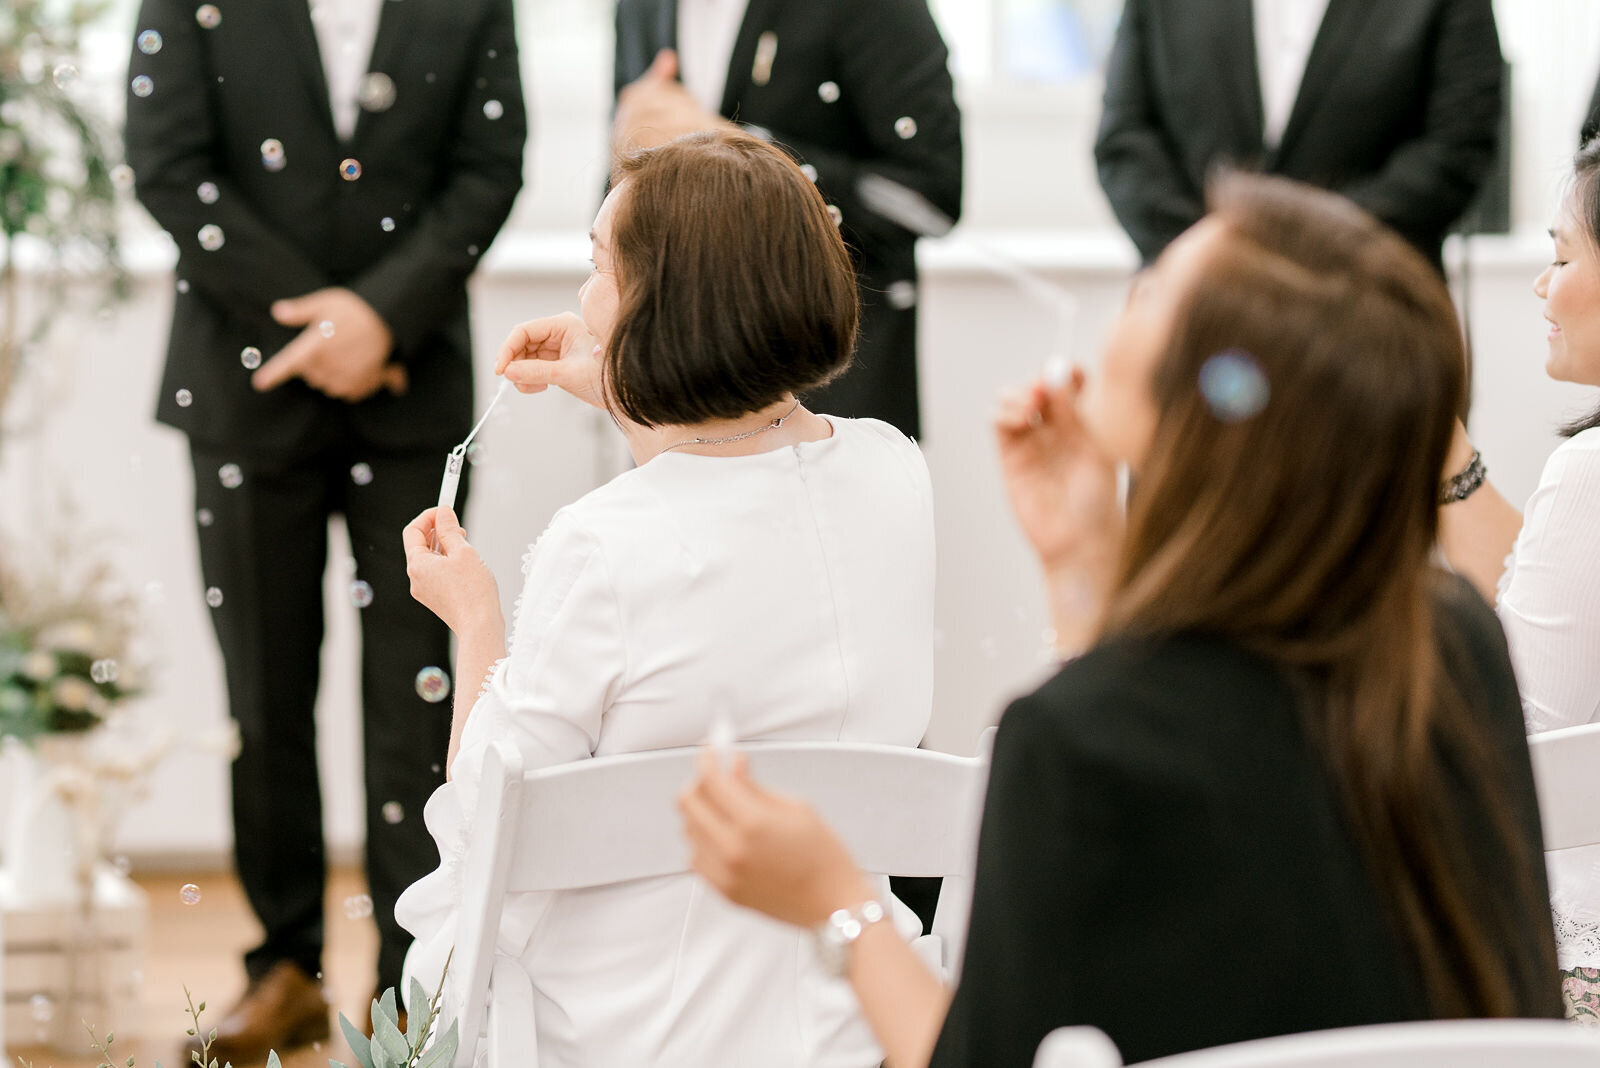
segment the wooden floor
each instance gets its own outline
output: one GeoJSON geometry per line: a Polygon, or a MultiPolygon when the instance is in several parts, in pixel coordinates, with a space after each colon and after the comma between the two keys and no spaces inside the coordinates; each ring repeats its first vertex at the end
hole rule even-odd
{"type": "MultiPolygon", "coordinates": [[[[203,1019],[215,1026],[245,987],[241,953],[258,942],[260,931],[232,873],[140,876],[136,871],[133,878],[151,895],[150,955],[144,970],[142,1010],[134,1028],[125,1027],[117,1034],[111,1060],[120,1067],[132,1056],[139,1068],[185,1068],[188,1059],[180,1051],[189,1025],[183,986],[209,1005],[203,1019]],[[191,906],[180,902],[180,886],[191,881],[201,889],[201,901],[191,906]]],[[[361,873],[347,870],[333,873],[326,900],[327,943],[324,955],[324,981],[331,1004],[358,1023],[367,1019],[375,981],[377,931],[370,916],[352,920],[346,916],[345,900],[367,892],[361,873]]],[[[32,1044],[38,1035],[6,1034],[7,1051],[18,1065],[30,1064],[35,1068],[94,1068],[100,1061],[83,1032],[81,1047],[61,1049],[32,1044]]],[[[356,1061],[340,1035],[334,1016],[334,1039],[281,1056],[285,1068],[326,1068],[329,1058],[354,1065],[356,1061]]]]}

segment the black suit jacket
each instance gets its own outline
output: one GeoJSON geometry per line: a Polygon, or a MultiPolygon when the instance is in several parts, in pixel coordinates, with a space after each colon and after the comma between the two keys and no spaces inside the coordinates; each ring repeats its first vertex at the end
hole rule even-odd
{"type": "Polygon", "coordinates": [[[1297,179],[1342,193],[1384,221],[1438,265],[1443,237],[1473,199],[1493,163],[1500,111],[1502,65],[1491,0],[1330,0],[1280,146],[1268,152],[1262,144],[1262,109],[1251,0],[1127,0],[1109,61],[1103,113],[1095,149],[1100,181],[1118,218],[1147,262],[1203,214],[1206,175],[1218,164],[1228,163],[1297,179]]]}
{"type": "MultiPolygon", "coordinates": [[[[959,216],[962,186],[962,140],[945,47],[924,0],[750,0],[733,50],[721,108],[722,116],[757,128],[815,171],[818,188],[841,211],[843,232],[856,257],[863,309],[857,367],[807,403],[837,415],[882,417],[914,437],[918,432],[915,307],[896,307],[888,295],[896,282],[916,283],[914,244],[919,233],[946,231],[959,216]],[[754,71],[760,39],[770,33],[778,42],[764,81],[754,71]],[[835,101],[825,100],[820,87],[829,81],[838,89],[835,101]]],[[[617,8],[615,81],[618,90],[641,75],[661,48],[693,49],[695,42],[677,42],[675,0],[620,0],[617,8]]],[[[907,291],[902,286],[893,290],[902,305],[907,291]]]]}
{"type": "Polygon", "coordinates": [[[472,395],[466,280],[508,214],[520,185],[526,125],[510,0],[384,4],[369,70],[392,78],[395,102],[384,111],[363,110],[351,142],[342,143],[335,132],[316,35],[304,0],[264,0],[222,5],[219,25],[204,28],[190,0],[144,0],[138,28],[159,31],[163,44],[153,56],[134,50],[129,76],[153,79],[150,95],[127,97],[127,152],[142,203],[178,243],[180,283],[157,417],[203,443],[262,457],[303,455],[347,429],[360,442],[386,449],[432,448],[457,442],[470,423],[472,395]],[[270,304],[328,286],[348,286],[375,308],[395,334],[394,359],[405,363],[411,387],[404,397],[381,393],[355,406],[328,398],[297,380],[265,395],[254,392],[239,354],[252,345],[269,357],[298,333],[271,320],[270,304]],[[203,249],[198,234],[206,225],[221,228],[222,247],[203,249]],[[270,140],[282,145],[282,167],[267,166],[263,145],[270,140]],[[360,162],[360,178],[346,181],[340,166],[347,158],[360,162]],[[196,194],[206,181],[218,188],[214,204],[196,194]],[[193,406],[177,405],[176,390],[190,390],[193,406]]]}

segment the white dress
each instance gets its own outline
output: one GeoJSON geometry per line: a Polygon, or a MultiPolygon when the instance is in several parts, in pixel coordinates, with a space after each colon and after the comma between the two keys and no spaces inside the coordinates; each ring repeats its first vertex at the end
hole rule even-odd
{"type": "MultiPolygon", "coordinates": [[[[1553,452],[1525,509],[1523,524],[1499,587],[1496,610],[1506,634],[1522,697],[1527,728],[1530,734],[1592,722],[1600,717],[1600,431],[1597,427],[1574,436],[1553,452]]],[[[1561,969],[1600,967],[1600,846],[1551,853],[1547,862],[1561,969]]]]}
{"type": "MultiPolygon", "coordinates": [[[[831,438],[737,458],[666,452],[560,510],[528,555],[507,657],[495,665],[466,724],[452,780],[433,794],[424,816],[441,852],[442,866],[407,890],[395,908],[401,924],[419,938],[410,965],[431,991],[453,935],[465,825],[475,803],[478,773],[489,738],[515,743],[528,769],[596,756],[701,744],[716,714],[729,717],[739,739],[853,740],[915,746],[925,731],[931,710],[934,547],[929,475],[919,449],[898,431],[878,421],[833,419],[831,438]]],[[[506,904],[498,952],[520,959],[532,980],[541,1066],[869,1066],[882,1058],[848,985],[821,970],[807,934],[731,905],[695,876],[678,876],[554,894],[513,895],[506,904]]],[[[902,906],[896,918],[910,937],[916,922],[902,906]]]]}

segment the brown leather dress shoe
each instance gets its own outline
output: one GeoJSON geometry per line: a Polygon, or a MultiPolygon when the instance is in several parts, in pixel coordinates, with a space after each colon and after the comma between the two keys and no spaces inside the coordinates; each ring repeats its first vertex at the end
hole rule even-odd
{"type": "MultiPolygon", "coordinates": [[[[318,983],[293,963],[281,960],[248,986],[242,997],[221,1022],[211,1025],[202,1017],[202,1026],[207,1034],[214,1025],[218,1034],[208,1053],[219,1065],[230,1063],[236,1068],[262,1063],[271,1049],[282,1054],[295,1047],[329,1037],[329,1006],[318,983]]],[[[185,1064],[191,1066],[201,1050],[203,1034],[189,1039],[184,1052],[185,1064]]]]}

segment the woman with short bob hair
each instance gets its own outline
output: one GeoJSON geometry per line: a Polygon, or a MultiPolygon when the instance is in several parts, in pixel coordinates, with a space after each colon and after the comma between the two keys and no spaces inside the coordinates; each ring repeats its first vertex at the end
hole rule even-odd
{"type": "Polygon", "coordinates": [[[1001,718],[981,830],[969,935],[959,985],[948,995],[882,924],[846,850],[803,804],[765,792],[736,760],[729,770],[708,759],[682,802],[696,869],[733,899],[835,943],[893,1066],[1030,1066],[1041,1039],[1059,1025],[1094,1025],[1110,1035],[1128,1063],[1271,1035],[1432,1017],[1560,1015],[1536,801],[1515,681],[1495,616],[1465,582],[1432,567],[1441,471],[1464,388],[1464,352],[1453,307],[1441,280],[1412,248],[1346,200],[1282,180],[1231,176],[1213,188],[1213,213],[1174,242],[1136,282],[1090,386],[1079,372],[1009,397],[997,421],[1003,468],[1016,513],[1042,564],[1069,664],[1001,718]],[[1116,464],[1136,475],[1125,517],[1117,505],[1116,464]]]}
{"type": "MultiPolygon", "coordinates": [[[[449,510],[427,510],[405,532],[413,594],[449,624],[460,642],[448,782],[430,799],[425,818],[440,847],[442,866],[403,895],[396,916],[418,939],[411,971],[436,978],[454,932],[465,833],[484,753],[491,740],[515,743],[528,769],[618,753],[700,744],[720,719],[731,738],[919,743],[931,709],[934,556],[929,476],[917,446],[885,423],[813,415],[796,398],[849,364],[858,317],[851,259],[817,190],[782,152],[748,135],[696,134],[622,160],[592,230],[594,270],[580,292],[581,314],[534,320],[513,330],[496,368],[526,393],[555,385],[612,413],[638,465],[558,512],[525,559],[523,587],[508,646],[494,581],[449,510]]],[[[882,1057],[846,983],[824,971],[804,935],[726,903],[694,876],[680,876],[508,900],[500,932],[501,952],[518,957],[533,981],[540,1065],[876,1065],[882,1057]]],[[[909,938],[918,925],[903,907],[896,912],[909,938]]]]}

